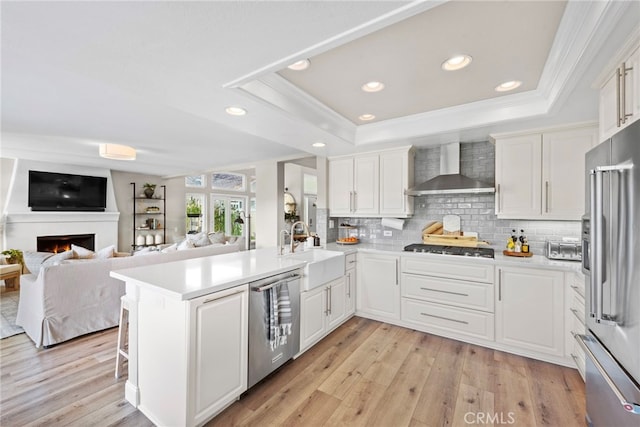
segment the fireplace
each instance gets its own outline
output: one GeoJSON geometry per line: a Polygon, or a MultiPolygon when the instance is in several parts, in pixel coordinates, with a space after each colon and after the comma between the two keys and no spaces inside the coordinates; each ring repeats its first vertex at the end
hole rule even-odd
{"type": "Polygon", "coordinates": [[[56,253],[63,252],[70,249],[72,244],[83,247],[90,250],[95,250],[95,234],[79,234],[75,235],[66,235],[44,236],[37,236],[37,252],[51,252],[56,253]]]}

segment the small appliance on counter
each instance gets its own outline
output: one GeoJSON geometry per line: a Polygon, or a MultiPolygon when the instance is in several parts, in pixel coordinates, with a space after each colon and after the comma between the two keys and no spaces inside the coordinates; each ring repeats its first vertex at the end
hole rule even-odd
{"type": "Polygon", "coordinates": [[[545,256],[549,259],[571,261],[582,261],[582,249],[580,239],[564,238],[559,241],[546,241],[545,248],[545,256]]]}

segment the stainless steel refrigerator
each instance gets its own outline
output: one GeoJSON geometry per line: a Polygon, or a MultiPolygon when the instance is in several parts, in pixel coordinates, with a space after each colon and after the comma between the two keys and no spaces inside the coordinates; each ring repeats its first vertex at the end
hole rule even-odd
{"type": "Polygon", "coordinates": [[[594,426],[640,426],[640,143],[640,121],[624,129],[610,139],[601,143],[586,154],[587,191],[586,214],[583,220],[583,270],[586,275],[586,334],[576,337],[586,353],[586,385],[587,423],[594,426]]]}

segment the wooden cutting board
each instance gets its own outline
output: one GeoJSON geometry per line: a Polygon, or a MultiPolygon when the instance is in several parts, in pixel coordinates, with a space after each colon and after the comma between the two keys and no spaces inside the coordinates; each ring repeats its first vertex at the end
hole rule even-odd
{"type": "Polygon", "coordinates": [[[480,247],[487,246],[488,242],[479,240],[474,236],[441,235],[425,234],[423,237],[423,243],[427,244],[442,245],[447,246],[470,247],[480,247]]]}

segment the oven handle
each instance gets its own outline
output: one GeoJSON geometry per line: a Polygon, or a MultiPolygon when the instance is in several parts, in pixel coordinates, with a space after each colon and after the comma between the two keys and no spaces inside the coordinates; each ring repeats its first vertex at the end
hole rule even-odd
{"type": "Polygon", "coordinates": [[[608,374],[605,369],[600,363],[597,358],[585,342],[588,341],[594,341],[593,338],[580,334],[576,334],[575,336],[578,343],[585,353],[593,363],[596,368],[607,384],[620,402],[625,411],[635,414],[640,414],[640,406],[636,403],[628,402],[620,390],[608,374]]]}
{"type": "Polygon", "coordinates": [[[252,291],[257,292],[262,292],[271,288],[272,288],[277,285],[290,282],[298,279],[301,277],[300,274],[294,274],[286,278],[274,281],[260,287],[253,288],[252,291]]]}

